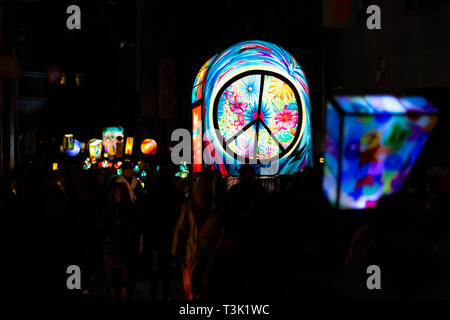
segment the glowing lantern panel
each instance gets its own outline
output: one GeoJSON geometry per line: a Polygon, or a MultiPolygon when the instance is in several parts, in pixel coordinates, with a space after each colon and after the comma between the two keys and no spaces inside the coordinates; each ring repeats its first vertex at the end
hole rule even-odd
{"type": "Polygon", "coordinates": [[[398,98],[391,96],[339,96],[327,105],[327,136],[324,171],[323,189],[331,204],[341,209],[359,209],[375,207],[379,199],[384,195],[388,195],[401,189],[425,143],[437,121],[436,109],[423,98],[419,97],[398,98]]]}
{"type": "Polygon", "coordinates": [[[134,138],[132,137],[127,137],[126,141],[125,154],[127,155],[131,155],[132,153],[133,148],[133,144],[134,138]]]}
{"type": "Polygon", "coordinates": [[[201,171],[202,161],[202,123],[201,110],[201,106],[198,106],[193,109],[192,114],[192,119],[193,133],[192,137],[193,145],[193,172],[197,172],[201,171]]]}
{"type": "Polygon", "coordinates": [[[64,145],[64,150],[72,150],[74,147],[74,143],[73,134],[65,134],[64,136],[63,147],[64,145]]]}
{"type": "Polygon", "coordinates": [[[92,162],[96,162],[96,161],[101,159],[102,147],[102,140],[96,139],[98,140],[93,139],[89,144],[89,152],[92,162]]]}

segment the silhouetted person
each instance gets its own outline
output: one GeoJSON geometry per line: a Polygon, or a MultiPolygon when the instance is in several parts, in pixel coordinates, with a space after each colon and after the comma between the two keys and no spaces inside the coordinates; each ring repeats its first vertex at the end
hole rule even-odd
{"type": "Polygon", "coordinates": [[[138,255],[142,249],[143,241],[143,237],[140,228],[141,217],[139,212],[132,202],[129,196],[129,191],[127,187],[124,183],[118,183],[111,188],[108,200],[108,204],[105,212],[103,221],[104,241],[104,260],[111,297],[116,300],[119,296],[117,292],[115,283],[118,279],[121,285],[121,299],[127,299],[134,284],[136,267],[138,255]]]}
{"type": "Polygon", "coordinates": [[[427,251],[425,240],[425,230],[423,222],[424,203],[420,196],[411,192],[402,191],[396,194],[381,198],[378,204],[373,222],[365,225],[358,230],[351,243],[345,263],[345,267],[349,277],[344,287],[354,290],[349,294],[359,297],[377,297],[418,298],[430,293],[430,286],[434,280],[432,280],[431,260],[427,251]],[[369,265],[376,265],[380,267],[382,274],[382,290],[373,290],[369,292],[366,287],[367,274],[366,270],[369,265]]]}
{"type": "Polygon", "coordinates": [[[147,254],[151,254],[152,266],[152,275],[150,285],[150,297],[155,299],[157,289],[160,284],[161,287],[162,299],[167,299],[169,296],[169,289],[171,270],[171,249],[173,234],[180,211],[182,205],[185,199],[183,191],[175,185],[172,176],[169,166],[162,164],[159,170],[155,185],[151,186],[149,191],[145,215],[145,231],[144,238],[146,239],[145,246],[147,254]]]}
{"type": "Polygon", "coordinates": [[[193,275],[199,258],[199,237],[200,231],[204,224],[210,214],[211,206],[211,190],[212,178],[210,174],[206,173],[202,173],[197,181],[193,183],[192,199],[183,204],[177,223],[174,234],[172,249],[172,254],[176,262],[181,262],[181,266],[183,279],[183,286],[187,300],[193,300],[200,289],[200,283],[194,283],[193,275]]]}
{"type": "MultiPolygon", "coordinates": [[[[263,285],[260,279],[267,277],[267,252],[268,252],[266,232],[268,227],[265,223],[269,205],[269,200],[267,192],[255,178],[255,170],[253,166],[249,164],[241,165],[240,172],[240,181],[229,189],[228,206],[229,215],[235,216],[236,221],[239,225],[238,231],[239,235],[239,252],[247,252],[247,254],[243,255],[239,263],[243,273],[247,275],[244,279],[242,294],[254,296],[264,294],[261,290],[263,285]]],[[[237,226],[229,226],[233,229],[237,226]]]]}

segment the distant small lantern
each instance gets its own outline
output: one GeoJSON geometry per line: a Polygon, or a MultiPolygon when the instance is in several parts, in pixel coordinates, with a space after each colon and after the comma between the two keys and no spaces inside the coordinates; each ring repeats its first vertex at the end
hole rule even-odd
{"type": "Polygon", "coordinates": [[[96,161],[101,159],[102,145],[102,140],[98,139],[91,139],[88,144],[89,148],[89,152],[90,156],[92,162],[96,162],[96,161]]]}
{"type": "Polygon", "coordinates": [[[126,142],[125,153],[126,155],[130,155],[132,154],[133,144],[134,138],[132,137],[127,137],[126,142]]]}
{"type": "Polygon", "coordinates": [[[143,154],[148,155],[153,155],[156,153],[157,149],[157,144],[155,140],[151,139],[146,139],[142,141],[141,146],[141,150],[143,154]]]}
{"type": "Polygon", "coordinates": [[[64,150],[72,150],[74,147],[74,143],[73,134],[65,134],[64,136],[63,147],[64,145],[64,150]]]}
{"type": "Polygon", "coordinates": [[[74,140],[74,145],[72,149],[68,150],[66,150],[66,153],[70,156],[77,156],[80,152],[81,148],[80,146],[80,142],[76,140],[74,140]]]}
{"type": "Polygon", "coordinates": [[[118,158],[122,158],[123,156],[124,147],[123,138],[122,136],[118,136],[116,139],[116,157],[118,158]]]}

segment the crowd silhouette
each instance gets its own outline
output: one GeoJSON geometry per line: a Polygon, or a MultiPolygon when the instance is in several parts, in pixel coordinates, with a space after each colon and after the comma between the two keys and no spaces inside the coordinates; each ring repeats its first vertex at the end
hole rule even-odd
{"type": "Polygon", "coordinates": [[[207,170],[185,182],[176,180],[170,164],[162,163],[148,177],[144,186],[136,180],[131,164],[125,160],[120,177],[112,168],[94,168],[85,172],[78,163],[67,161],[56,171],[47,171],[37,159],[30,159],[26,164],[1,180],[1,219],[2,285],[1,298],[37,298],[92,299],[92,283],[103,283],[100,299],[124,300],[140,297],[135,289],[141,272],[149,279],[146,298],[162,300],[172,299],[213,300],[232,298],[263,298],[286,299],[317,298],[430,298],[445,299],[450,297],[450,250],[449,181],[447,176],[439,176],[411,185],[399,192],[381,199],[377,208],[353,212],[335,211],[323,196],[320,168],[307,167],[292,177],[284,177],[278,191],[269,192],[262,186],[251,165],[241,166],[239,182],[228,188],[227,179],[214,170],[207,170]],[[82,290],[67,290],[67,265],[79,265],[82,271],[82,290]],[[367,290],[367,268],[376,264],[382,271],[382,290],[367,290]]]}

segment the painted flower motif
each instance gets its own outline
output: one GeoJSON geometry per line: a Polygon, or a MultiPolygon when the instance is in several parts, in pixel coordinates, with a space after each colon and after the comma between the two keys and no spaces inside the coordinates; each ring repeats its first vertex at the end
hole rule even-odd
{"type": "Polygon", "coordinates": [[[286,104],[282,112],[278,112],[275,116],[274,119],[277,126],[279,128],[283,130],[293,129],[297,126],[298,120],[298,114],[296,111],[290,110],[287,109],[287,105],[286,104]]]}
{"type": "Polygon", "coordinates": [[[234,96],[229,100],[230,106],[230,110],[235,113],[238,114],[242,114],[245,110],[247,108],[248,104],[242,101],[238,96],[234,96]]]}
{"type": "MultiPolygon", "coordinates": [[[[255,105],[250,105],[246,110],[244,114],[245,122],[248,123],[258,118],[258,107],[255,105]]],[[[260,110],[259,119],[267,124],[272,117],[271,112],[269,108],[266,103],[263,103],[260,110]]]]}
{"type": "Polygon", "coordinates": [[[238,120],[235,120],[234,122],[234,126],[240,129],[241,128],[244,126],[244,116],[242,114],[238,114],[238,120]]]}
{"type": "Polygon", "coordinates": [[[244,77],[238,81],[233,85],[236,93],[238,95],[245,101],[250,104],[254,104],[258,100],[259,96],[259,83],[260,75],[252,75],[244,77]]]}
{"type": "Polygon", "coordinates": [[[233,98],[234,92],[227,89],[227,90],[224,91],[222,95],[224,100],[227,100],[231,98],[232,96],[233,98]]]}
{"type": "Polygon", "coordinates": [[[294,93],[293,92],[289,85],[287,84],[283,81],[277,78],[273,77],[272,82],[269,87],[269,93],[273,93],[275,98],[279,97],[280,99],[284,100],[288,100],[292,98],[294,93]]]}

